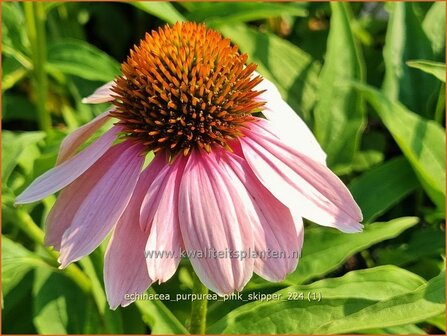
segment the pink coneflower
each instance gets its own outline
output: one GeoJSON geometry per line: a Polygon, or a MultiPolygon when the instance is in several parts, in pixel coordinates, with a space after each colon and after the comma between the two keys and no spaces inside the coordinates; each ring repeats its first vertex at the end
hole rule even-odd
{"type": "Polygon", "coordinates": [[[113,232],[105,257],[105,283],[109,302],[112,308],[130,303],[125,297],[125,293],[143,293],[154,281],[165,282],[174,274],[180,261],[180,251],[229,250],[243,252],[273,250],[291,252],[287,258],[190,258],[194,270],[207,287],[221,295],[242,290],[254,272],[267,280],[279,281],[296,268],[299,255],[291,251],[300,251],[303,241],[303,218],[346,232],[359,232],[362,228],[360,210],[346,187],[326,166],[324,153],[306,125],[282,99],[275,86],[255,73],[255,64],[245,65],[247,58],[218,33],[195,23],[177,23],[172,27],[166,26],[146,35],[122,65],[122,75],[84,100],[88,103],[112,102],[114,107],[71,134],[62,143],[56,167],[36,179],[16,200],[17,205],[39,200],[62,189],[57,201],[47,219],[46,244],[60,251],[61,268],[91,253],[112,230],[113,232]],[[117,121],[108,131],[83,150],[77,153],[80,146],[111,117],[117,121]],[[176,257],[147,257],[146,251],[173,251],[176,257]],[[145,155],[152,150],[155,158],[143,169],[145,155]]]}

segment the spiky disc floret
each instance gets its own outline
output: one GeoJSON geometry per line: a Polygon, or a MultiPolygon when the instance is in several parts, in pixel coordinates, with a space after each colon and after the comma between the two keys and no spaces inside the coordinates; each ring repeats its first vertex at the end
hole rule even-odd
{"type": "Polygon", "coordinates": [[[258,76],[254,77],[255,64],[244,65],[248,55],[239,53],[237,46],[232,46],[229,39],[224,39],[218,32],[205,28],[204,24],[188,23],[177,23],[172,27],[166,26],[146,35],[139,45],[134,47],[126,61],[122,65],[122,74],[115,82],[113,90],[116,94],[114,103],[117,109],[111,114],[120,120],[119,124],[124,126],[124,135],[146,145],[147,150],[159,151],[166,150],[171,157],[180,152],[187,156],[193,149],[202,148],[209,152],[217,145],[228,148],[228,141],[241,136],[241,128],[253,120],[252,113],[258,112],[263,103],[253,99],[261,93],[253,89],[262,79],[258,76]]]}

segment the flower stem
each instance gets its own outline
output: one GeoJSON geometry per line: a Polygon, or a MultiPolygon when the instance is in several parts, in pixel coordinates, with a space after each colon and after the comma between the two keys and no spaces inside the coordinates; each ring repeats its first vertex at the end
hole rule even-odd
{"type": "Polygon", "coordinates": [[[206,297],[208,293],[208,289],[202,283],[195,273],[193,272],[194,281],[193,294],[197,294],[198,298],[197,300],[192,301],[191,314],[190,326],[189,330],[191,334],[204,335],[206,330],[206,323],[207,307],[208,301],[206,297]]]}
{"type": "MultiPolygon", "coordinates": [[[[18,219],[17,223],[24,233],[33,241],[40,246],[42,246],[45,251],[51,258],[51,260],[57,262],[58,254],[44,245],[44,234],[42,230],[38,227],[29,214],[25,211],[18,209],[16,212],[18,219]]],[[[89,293],[91,290],[91,284],[88,278],[80,268],[73,264],[62,271],[63,274],[73,280],[85,293],[89,293]]]]}
{"type": "Polygon", "coordinates": [[[32,75],[32,83],[33,89],[36,95],[36,102],[38,117],[39,128],[44,131],[48,132],[51,128],[51,118],[46,108],[48,84],[47,76],[45,68],[46,58],[46,43],[45,20],[45,11],[44,4],[41,0],[34,2],[24,2],[25,15],[26,21],[26,26],[31,47],[33,68],[32,75]]]}

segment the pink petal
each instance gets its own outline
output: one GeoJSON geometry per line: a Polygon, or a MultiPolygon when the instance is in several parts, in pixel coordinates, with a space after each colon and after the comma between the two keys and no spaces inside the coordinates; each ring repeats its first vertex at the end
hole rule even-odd
{"type": "Polygon", "coordinates": [[[109,102],[114,100],[113,96],[112,98],[113,91],[111,90],[114,84],[114,81],[111,81],[98,88],[93,94],[87,97],[82,99],[83,104],[84,103],[88,103],[93,104],[109,102]]]}
{"type": "Polygon", "coordinates": [[[65,161],[73,156],[78,148],[89,138],[103,125],[107,122],[111,109],[101,114],[91,121],[71,133],[62,141],[59,152],[56,164],[58,165],[65,161]]]}
{"type": "Polygon", "coordinates": [[[119,305],[126,306],[132,302],[131,298],[125,300],[125,294],[135,293],[139,294],[144,292],[154,280],[149,277],[147,269],[145,254],[145,248],[149,235],[150,230],[142,231],[139,226],[140,209],[143,200],[149,188],[157,174],[166,164],[166,160],[164,156],[160,154],[154,157],[150,164],[140,175],[136,186],[128,205],[125,210],[116,227],[105,257],[105,265],[104,278],[108,300],[112,310],[119,305]],[[126,269],[126,273],[121,271],[126,269]]]}
{"type": "Polygon", "coordinates": [[[97,140],[84,150],[76,155],[72,158],[53,168],[33,181],[30,186],[17,197],[15,204],[22,204],[29,203],[40,200],[54,193],[63,188],[75,180],[97,161],[108,150],[115,140],[117,135],[121,130],[121,126],[114,126],[97,140]]]}
{"type": "Polygon", "coordinates": [[[46,227],[45,244],[48,246],[54,246],[55,250],[60,250],[60,246],[63,234],[70,226],[76,213],[91,189],[103,175],[103,159],[100,159],[78,178],[62,190],[57,199],[46,220],[46,227]]]}
{"type": "Polygon", "coordinates": [[[295,270],[298,262],[298,258],[302,247],[304,231],[301,217],[292,215],[289,209],[276,199],[259,181],[253,173],[247,163],[241,158],[231,154],[227,154],[227,161],[232,168],[243,182],[249,193],[256,210],[259,219],[253,221],[254,226],[253,229],[255,249],[258,254],[254,264],[254,271],[262,277],[270,281],[282,281],[287,275],[295,270]],[[275,257],[273,253],[279,256],[275,257]]]}
{"type": "MultiPolygon", "coordinates": [[[[105,255],[104,276],[104,280],[107,297],[111,309],[116,309],[119,305],[126,306],[136,300],[128,294],[140,294],[144,293],[153,281],[149,276],[146,268],[145,251],[145,247],[149,232],[145,233],[141,231],[138,223],[139,215],[139,210],[138,201],[131,201],[135,198],[135,192],[130,202],[116,226],[105,255]]],[[[142,199],[141,195],[136,197],[140,199],[140,204],[142,199]]]]}
{"type": "Polygon", "coordinates": [[[313,160],[294,149],[289,147],[267,132],[258,123],[253,123],[247,132],[247,136],[241,139],[242,150],[252,170],[268,190],[279,200],[290,209],[294,209],[304,217],[321,225],[334,227],[346,232],[359,232],[363,227],[359,223],[362,219],[362,214],[349,191],[338,177],[325,166],[313,160]]]}
{"type": "Polygon", "coordinates": [[[175,272],[181,259],[181,248],[183,244],[179,227],[178,208],[178,197],[180,181],[187,159],[180,155],[170,167],[170,171],[164,182],[164,186],[159,190],[160,194],[160,200],[153,218],[152,225],[146,248],[146,253],[166,252],[165,254],[151,257],[151,255],[147,253],[147,267],[149,275],[154,281],[158,280],[159,283],[165,282],[171,278],[175,272]]]}
{"type": "MultiPolygon", "coordinates": [[[[319,162],[325,165],[326,155],[309,128],[305,123],[298,115],[282,98],[279,91],[273,83],[264,78],[262,82],[256,86],[255,90],[267,90],[256,98],[265,102],[262,113],[271,123],[270,131],[286,143],[291,147],[319,162]]],[[[253,75],[259,75],[257,73],[253,75]]]]}
{"type": "Polygon", "coordinates": [[[136,185],[141,168],[144,162],[144,158],[141,154],[142,146],[132,144],[129,140],[111,148],[101,160],[101,166],[97,168],[103,172],[103,176],[91,186],[90,192],[85,197],[78,209],[69,228],[63,235],[61,245],[61,251],[59,260],[62,268],[92,252],[101,242],[118,221],[128,204],[136,185]]]}
{"type": "Polygon", "coordinates": [[[190,256],[191,263],[201,281],[209,288],[219,294],[226,294],[242,289],[252,275],[254,258],[231,258],[227,255],[220,258],[212,257],[210,248],[219,253],[231,252],[228,253],[248,253],[253,247],[253,236],[251,220],[254,211],[246,189],[228,165],[217,159],[215,151],[210,154],[193,151],[189,158],[181,181],[179,197],[179,211],[180,227],[184,243],[188,253],[198,253],[196,257],[190,256]],[[200,258],[200,253],[204,254],[204,258],[200,258]]]}
{"type": "Polygon", "coordinates": [[[150,228],[152,221],[159,206],[166,183],[172,171],[172,166],[168,165],[164,156],[160,153],[157,157],[159,158],[159,162],[156,166],[151,163],[147,170],[148,170],[148,175],[150,174],[152,181],[144,198],[142,204],[140,211],[140,225],[142,230],[146,231],[150,228]]]}

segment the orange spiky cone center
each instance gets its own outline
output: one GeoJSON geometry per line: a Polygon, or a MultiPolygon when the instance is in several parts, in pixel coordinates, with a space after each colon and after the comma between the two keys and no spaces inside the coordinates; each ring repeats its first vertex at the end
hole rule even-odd
{"type": "Polygon", "coordinates": [[[253,89],[263,79],[259,76],[254,76],[255,64],[245,65],[248,55],[239,53],[237,46],[233,46],[217,32],[195,23],[177,23],[172,27],[166,26],[146,35],[139,45],[134,47],[126,61],[122,65],[122,75],[116,79],[113,90],[116,94],[114,103],[116,108],[112,115],[120,120],[118,124],[123,126],[125,136],[144,144],[148,151],[158,152],[165,150],[172,157],[180,152],[185,156],[195,149],[203,149],[210,152],[215,145],[229,148],[228,142],[242,135],[241,129],[253,120],[252,113],[258,112],[263,103],[254,99],[261,93],[253,89]]]}

